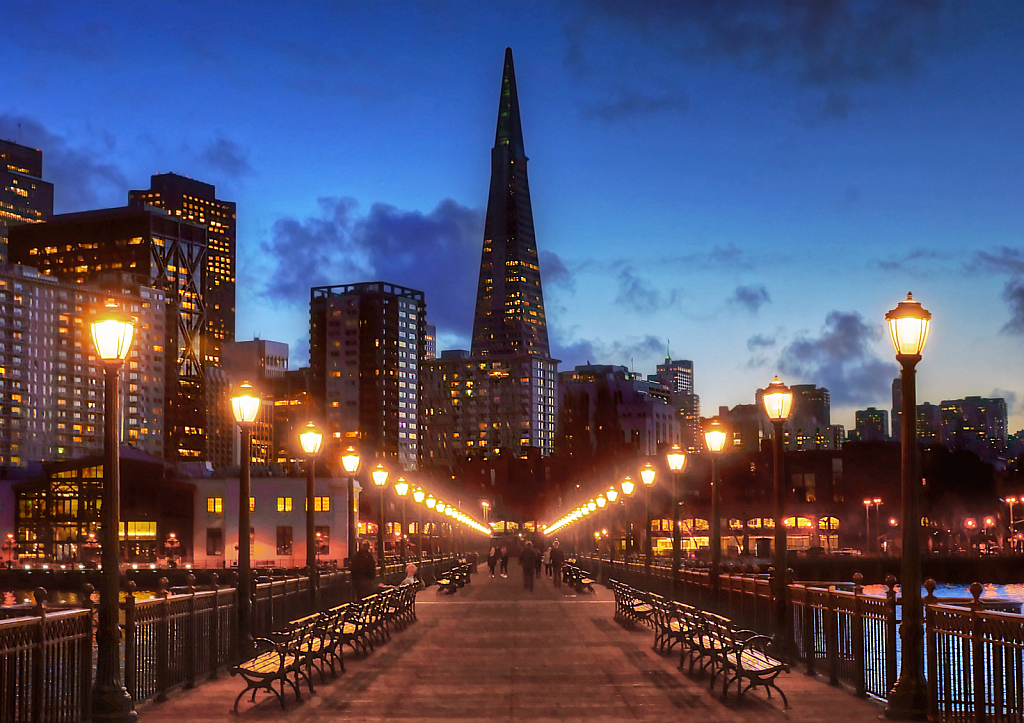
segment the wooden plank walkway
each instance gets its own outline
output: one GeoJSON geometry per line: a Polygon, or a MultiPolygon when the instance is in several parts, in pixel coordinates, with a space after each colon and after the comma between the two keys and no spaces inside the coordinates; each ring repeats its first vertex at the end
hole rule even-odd
{"type": "Polygon", "coordinates": [[[290,695],[284,711],[272,696],[259,694],[254,705],[243,699],[237,717],[230,711],[235,697],[244,687],[238,678],[225,677],[173,695],[169,701],[144,705],[138,713],[141,723],[200,721],[442,721],[659,721],[693,720],[737,723],[816,722],[841,716],[845,723],[876,722],[883,710],[878,702],[864,700],[796,671],[780,680],[792,707],[783,711],[781,699],[752,690],[740,704],[709,693],[707,680],[690,678],[678,669],[678,655],[662,656],[652,650],[653,634],[648,628],[625,629],[613,620],[614,607],[611,592],[598,584],[596,595],[577,595],[570,589],[555,590],[546,575],[536,581],[534,593],[523,591],[521,569],[511,564],[509,577],[490,579],[484,565],[471,583],[452,596],[438,595],[434,587],[420,593],[417,608],[420,619],[364,659],[346,656],[347,673],[320,685],[299,704],[290,695]]]}

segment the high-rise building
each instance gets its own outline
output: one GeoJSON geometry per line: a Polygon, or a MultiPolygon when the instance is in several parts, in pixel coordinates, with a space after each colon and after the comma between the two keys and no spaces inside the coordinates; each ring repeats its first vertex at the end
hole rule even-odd
{"type": "Polygon", "coordinates": [[[694,381],[693,362],[689,360],[672,360],[667,356],[665,362],[657,366],[656,377],[670,392],[685,392],[694,393],[694,381]]]}
{"type": "Polygon", "coordinates": [[[492,458],[503,452],[524,457],[533,446],[544,456],[553,453],[556,423],[557,363],[550,354],[521,123],[511,49],[506,50],[501,86],[495,144],[491,152],[491,174],[470,356],[442,354],[440,359],[425,362],[423,380],[426,423],[430,430],[423,443],[423,456],[434,464],[451,466],[467,458],[492,458]]]}
{"type": "MultiPolygon", "coordinates": [[[[251,383],[263,400],[257,418],[251,429],[252,463],[261,466],[269,466],[275,459],[274,421],[275,417],[275,383],[284,378],[288,370],[289,349],[288,344],[256,338],[250,341],[225,342],[222,347],[222,365],[227,377],[229,390],[234,390],[243,380],[251,383]]],[[[229,406],[231,391],[216,403],[221,407],[229,406]]],[[[231,453],[232,464],[237,463],[237,455],[232,448],[231,453]]],[[[238,435],[232,434],[232,441],[238,435]]]]}
{"type": "Polygon", "coordinates": [[[0,139],[0,263],[7,263],[7,249],[8,227],[25,223],[38,223],[48,221],[53,215],[53,185],[42,180],[43,155],[41,151],[0,139]]]}
{"type": "Polygon", "coordinates": [[[983,456],[1001,452],[1006,448],[1007,438],[1007,406],[1004,398],[985,398],[968,396],[962,399],[941,401],[941,413],[942,425],[941,436],[943,444],[950,449],[964,449],[973,451],[983,456]]]}
{"type": "Polygon", "coordinates": [[[54,216],[51,222],[10,227],[9,254],[11,262],[36,267],[42,274],[77,283],[94,282],[111,273],[129,274],[137,285],[158,288],[164,292],[166,313],[164,342],[158,351],[167,361],[164,378],[165,383],[164,458],[168,461],[200,461],[206,459],[206,399],[204,389],[204,366],[201,351],[201,335],[205,325],[205,306],[202,294],[206,237],[205,227],[154,208],[115,208],[54,216]]]}
{"type": "Polygon", "coordinates": [[[889,441],[889,420],[888,411],[870,407],[865,410],[856,410],[855,415],[855,422],[856,438],[860,441],[889,441]]]}
{"type": "Polygon", "coordinates": [[[104,443],[104,371],[94,352],[89,324],[91,316],[111,298],[139,320],[137,336],[122,371],[120,437],[124,443],[154,455],[163,454],[165,409],[164,380],[165,295],[162,290],[137,285],[128,275],[108,274],[100,284],[75,284],[44,275],[25,265],[0,266],[0,464],[21,465],[101,454],[104,443]]]}
{"type": "Polygon", "coordinates": [[[202,293],[205,315],[201,354],[205,366],[219,366],[223,344],[235,339],[236,203],[217,199],[215,186],[172,173],[152,175],[150,190],[134,190],[129,192],[129,205],[137,207],[151,206],[163,209],[176,217],[204,226],[207,230],[207,250],[203,260],[202,293]]]}
{"type": "Polygon", "coordinates": [[[425,302],[423,292],[379,281],[312,288],[310,306],[310,354],[311,392],[322,414],[325,435],[345,446],[358,439],[366,460],[376,455],[383,460],[397,460],[405,471],[418,469],[420,450],[420,389],[419,376],[425,336],[425,302]]]}

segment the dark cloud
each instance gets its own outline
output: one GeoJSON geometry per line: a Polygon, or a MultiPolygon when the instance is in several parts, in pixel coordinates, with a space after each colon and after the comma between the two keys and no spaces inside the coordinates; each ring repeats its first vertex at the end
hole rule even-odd
{"type": "Polygon", "coordinates": [[[559,256],[553,252],[541,250],[539,253],[539,258],[542,275],[542,282],[545,287],[557,286],[561,286],[571,290],[575,290],[575,283],[572,274],[559,256]]]}
{"type": "Polygon", "coordinates": [[[948,258],[941,253],[930,249],[916,248],[902,255],[872,262],[877,268],[888,271],[912,271],[916,274],[921,274],[923,262],[942,261],[948,258]]]}
{"type": "Polygon", "coordinates": [[[65,137],[51,132],[40,123],[32,118],[9,114],[0,114],[0,137],[30,147],[42,149],[44,153],[43,179],[54,185],[54,204],[56,213],[66,213],[106,207],[122,206],[126,204],[128,183],[120,168],[103,160],[114,156],[116,152],[115,141],[108,135],[102,134],[91,136],[84,145],[72,145],[65,137]]]}
{"type": "Polygon", "coordinates": [[[275,222],[269,239],[262,243],[262,249],[269,259],[270,268],[260,295],[269,300],[288,305],[301,306],[308,304],[310,286],[382,280],[417,289],[425,292],[429,321],[437,326],[439,332],[469,338],[477,283],[483,227],[483,213],[446,199],[428,213],[403,210],[384,203],[374,204],[366,214],[360,214],[357,202],[350,198],[324,198],[319,201],[321,215],[301,221],[287,217],[275,222]]]}
{"type": "Polygon", "coordinates": [[[1024,279],[1013,279],[1006,283],[1003,296],[1009,307],[1010,318],[1001,329],[1003,333],[1015,335],[1024,335],[1024,279]]]}
{"type": "Polygon", "coordinates": [[[763,304],[771,303],[771,298],[764,285],[758,285],[756,286],[738,286],[729,300],[729,303],[742,306],[752,313],[757,313],[763,304]]]}
{"type": "Polygon", "coordinates": [[[593,104],[587,110],[588,114],[606,120],[617,120],[624,117],[638,115],[646,115],[670,111],[684,112],[688,109],[689,103],[685,95],[680,92],[674,95],[652,95],[634,90],[623,91],[613,102],[593,104]]]}
{"type": "Polygon", "coordinates": [[[977,251],[966,265],[968,271],[978,273],[998,273],[1024,276],[1024,250],[1017,248],[1002,246],[991,252],[987,251],[977,251]]]}
{"type": "Polygon", "coordinates": [[[620,271],[618,279],[619,287],[616,303],[629,307],[641,313],[651,313],[673,302],[675,296],[674,292],[670,292],[667,297],[658,290],[650,286],[647,281],[635,275],[632,268],[628,266],[620,271]]]}
{"type": "Polygon", "coordinates": [[[770,347],[774,347],[776,344],[776,339],[772,337],[768,337],[764,335],[759,334],[749,338],[747,341],[747,346],[748,350],[753,351],[770,347]]]}
{"type": "Polygon", "coordinates": [[[631,38],[646,50],[664,56],[662,79],[674,77],[677,88],[686,76],[676,65],[726,61],[744,70],[769,74],[821,93],[819,117],[832,120],[847,118],[854,104],[850,91],[869,84],[907,80],[919,72],[929,57],[942,51],[957,32],[956,6],[927,0],[871,0],[853,3],[842,0],[732,0],[728,2],[683,2],[668,0],[625,3],[615,0],[590,3],[563,26],[568,43],[565,65],[578,77],[600,70],[606,72],[632,72],[631,54],[614,46],[616,38],[631,38]]]}
{"type": "Polygon", "coordinates": [[[666,341],[652,335],[646,335],[642,337],[630,338],[609,343],[599,340],[577,340],[565,346],[553,341],[552,352],[561,362],[559,367],[564,370],[571,369],[584,364],[607,365],[622,365],[633,368],[634,363],[646,364],[653,356],[660,361],[666,352],[666,341]]]}
{"type": "Polygon", "coordinates": [[[229,177],[236,178],[251,174],[253,170],[248,161],[246,151],[239,145],[225,138],[219,136],[203,150],[200,157],[205,162],[229,177]]]}
{"type": "Polygon", "coordinates": [[[1008,390],[996,388],[988,396],[988,398],[1001,398],[1005,401],[1008,415],[1012,415],[1016,413],[1018,396],[1015,392],[1008,390]]]}
{"type": "Polygon", "coordinates": [[[834,311],[828,314],[820,336],[816,337],[800,336],[784,348],[780,356],[779,369],[790,377],[790,381],[796,383],[812,383],[829,389],[833,403],[840,405],[876,403],[889,397],[891,381],[899,373],[895,364],[876,358],[870,344],[881,337],[880,326],[866,324],[859,313],[834,311]]]}

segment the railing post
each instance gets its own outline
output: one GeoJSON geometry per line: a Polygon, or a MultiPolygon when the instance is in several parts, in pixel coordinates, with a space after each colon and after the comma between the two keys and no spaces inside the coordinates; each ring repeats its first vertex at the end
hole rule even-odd
{"type": "MultiPolygon", "coordinates": [[[[803,632],[806,672],[808,676],[816,675],[817,641],[814,631],[814,621],[813,606],[810,597],[811,593],[807,586],[803,584],[802,588],[803,610],[803,632]]],[[[796,600],[795,594],[792,600],[796,600]]]]}
{"type": "Polygon", "coordinates": [[[36,602],[33,612],[39,619],[36,628],[35,650],[33,657],[32,690],[32,712],[34,720],[43,720],[45,716],[43,712],[43,696],[45,685],[46,649],[46,620],[45,603],[47,592],[43,587],[34,588],[33,595],[36,602]]]}
{"type": "Polygon", "coordinates": [[[156,700],[161,702],[167,700],[169,657],[169,600],[168,581],[166,577],[161,577],[158,582],[158,588],[155,596],[161,601],[158,606],[159,616],[156,628],[156,688],[157,692],[156,700]]]}
{"type": "Polygon", "coordinates": [[[138,662],[136,653],[138,632],[136,619],[135,596],[136,584],[134,580],[129,580],[126,584],[127,590],[124,603],[125,619],[124,646],[125,644],[124,677],[125,688],[134,700],[138,700],[138,662]]]}
{"type": "Polygon", "coordinates": [[[196,578],[191,572],[188,576],[188,595],[189,593],[186,638],[185,674],[186,680],[185,689],[195,688],[196,673],[198,665],[198,657],[200,646],[198,638],[199,627],[197,618],[196,593],[195,586],[196,578]]]}
{"type": "Polygon", "coordinates": [[[218,575],[215,572],[211,574],[211,586],[213,591],[211,616],[209,634],[209,663],[210,667],[208,679],[213,680],[217,679],[218,675],[219,659],[220,621],[218,575]]]}
{"type": "Polygon", "coordinates": [[[851,622],[851,641],[854,659],[855,690],[857,695],[862,697],[866,695],[865,651],[864,618],[864,611],[862,603],[863,587],[863,575],[858,572],[853,575],[854,589],[854,595],[853,614],[851,622]]]}
{"type": "Polygon", "coordinates": [[[938,638],[935,627],[935,611],[934,606],[937,601],[934,595],[936,584],[934,580],[930,578],[923,583],[927,593],[924,602],[926,646],[926,665],[928,689],[928,718],[933,721],[938,720],[938,638]]]}
{"type": "Polygon", "coordinates": [[[898,627],[896,609],[896,597],[895,590],[896,578],[891,573],[884,579],[887,587],[886,598],[885,626],[886,644],[886,691],[892,690],[897,679],[897,641],[898,627]]]}
{"type": "Polygon", "coordinates": [[[986,720],[985,707],[985,684],[986,680],[984,664],[984,651],[982,627],[982,619],[978,613],[981,608],[980,597],[984,587],[978,582],[973,582],[969,588],[973,598],[970,621],[974,703],[974,715],[975,723],[982,723],[986,720]]]}
{"type": "MultiPolygon", "coordinates": [[[[238,627],[237,622],[229,626],[229,659],[232,661],[237,661],[239,657],[239,644],[237,632],[238,627]]],[[[233,570],[228,573],[228,585],[235,591],[234,600],[234,615],[237,619],[240,593],[238,585],[238,574],[233,570]]]]}
{"type": "Polygon", "coordinates": [[[87,583],[83,586],[81,603],[88,612],[86,626],[86,634],[85,643],[81,646],[80,669],[80,699],[82,703],[80,718],[85,721],[91,714],[92,668],[92,643],[95,630],[94,621],[94,608],[92,597],[95,590],[93,585],[87,583]]]}
{"type": "Polygon", "coordinates": [[[830,586],[826,592],[825,632],[826,642],[826,654],[829,676],[829,684],[834,685],[839,685],[839,629],[838,618],[835,608],[834,598],[835,592],[834,586],[830,586]]]}

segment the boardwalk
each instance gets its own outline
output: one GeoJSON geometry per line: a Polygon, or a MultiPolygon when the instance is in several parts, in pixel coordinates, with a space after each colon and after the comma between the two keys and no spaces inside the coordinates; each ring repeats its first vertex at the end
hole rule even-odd
{"type": "Polygon", "coordinates": [[[660,721],[688,720],[754,723],[820,721],[842,714],[845,723],[876,722],[883,708],[877,703],[859,698],[795,671],[780,682],[793,707],[783,712],[780,698],[753,691],[740,705],[708,693],[707,681],[691,679],[677,669],[678,656],[662,657],[651,649],[653,635],[648,628],[625,629],[613,620],[612,593],[598,585],[596,595],[576,595],[570,590],[555,591],[548,578],[542,576],[532,594],[523,590],[520,569],[511,569],[509,579],[489,579],[484,565],[483,572],[454,596],[437,595],[435,587],[419,594],[417,621],[364,659],[348,657],[346,674],[317,687],[301,704],[289,697],[286,711],[270,696],[259,694],[255,705],[243,700],[237,717],[230,712],[235,697],[242,688],[240,679],[225,677],[176,694],[168,702],[149,704],[140,710],[141,723],[200,721],[435,721],[660,721]]]}

